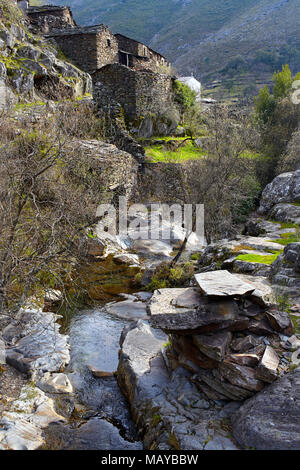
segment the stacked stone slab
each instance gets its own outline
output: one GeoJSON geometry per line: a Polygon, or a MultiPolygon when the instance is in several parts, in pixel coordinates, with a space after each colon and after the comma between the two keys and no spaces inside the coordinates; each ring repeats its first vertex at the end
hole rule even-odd
{"type": "Polygon", "coordinates": [[[287,312],[279,312],[275,306],[266,303],[262,294],[257,290],[255,285],[246,282],[237,275],[232,275],[227,271],[216,271],[196,275],[197,287],[178,289],[162,289],[155,292],[148,306],[152,326],[161,329],[169,335],[170,341],[165,355],[172,370],[181,365],[193,373],[192,380],[211,400],[228,400],[241,401],[252,396],[287,371],[285,353],[282,347],[282,338],[293,335],[293,326],[287,312]]]}

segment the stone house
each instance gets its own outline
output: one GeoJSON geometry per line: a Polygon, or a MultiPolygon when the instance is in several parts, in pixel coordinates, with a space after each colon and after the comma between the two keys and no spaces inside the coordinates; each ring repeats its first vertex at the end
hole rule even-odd
{"type": "Polygon", "coordinates": [[[128,67],[132,67],[138,69],[143,69],[158,70],[162,67],[169,67],[170,65],[166,58],[157,52],[156,52],[144,44],[118,33],[115,36],[118,42],[119,50],[119,63],[128,67]]]}
{"type": "Polygon", "coordinates": [[[54,39],[67,58],[68,58],[77,66],[81,69],[89,73],[91,73],[100,68],[106,65],[118,62],[118,42],[107,26],[103,25],[97,25],[93,26],[71,28],[63,30],[53,31],[46,36],[54,39]]]}
{"type": "Polygon", "coordinates": [[[47,34],[53,30],[63,30],[78,27],[73,17],[71,9],[69,7],[59,6],[54,6],[48,5],[36,7],[34,6],[25,6],[26,2],[22,1],[23,2],[18,2],[18,6],[22,9],[25,10],[31,24],[31,27],[37,32],[41,34],[47,34]]]}

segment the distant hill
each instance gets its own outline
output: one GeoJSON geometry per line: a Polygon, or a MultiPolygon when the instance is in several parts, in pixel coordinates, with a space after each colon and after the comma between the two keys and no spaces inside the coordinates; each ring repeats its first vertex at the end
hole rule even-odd
{"type": "Polygon", "coordinates": [[[188,75],[192,72],[211,89],[212,94],[220,88],[227,91],[229,95],[253,94],[262,83],[269,82],[273,72],[280,68],[282,64],[289,63],[295,73],[300,70],[300,0],[62,0],[54,3],[68,4],[72,7],[75,17],[80,24],[105,23],[111,27],[114,32],[119,32],[145,42],[168,57],[180,74],[188,75]]]}

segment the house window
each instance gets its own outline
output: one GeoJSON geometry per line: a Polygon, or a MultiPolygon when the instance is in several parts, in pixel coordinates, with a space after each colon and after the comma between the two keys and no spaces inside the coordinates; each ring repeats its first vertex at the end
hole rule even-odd
{"type": "Polygon", "coordinates": [[[111,40],[109,39],[107,39],[107,46],[110,47],[111,47],[111,40]]]}

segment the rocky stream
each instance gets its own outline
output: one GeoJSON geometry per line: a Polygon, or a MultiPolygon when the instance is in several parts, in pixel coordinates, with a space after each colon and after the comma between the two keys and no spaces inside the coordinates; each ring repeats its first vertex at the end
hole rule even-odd
{"type": "MultiPolygon", "coordinates": [[[[118,240],[118,247],[109,248],[107,257],[99,259],[96,264],[109,267],[103,278],[113,294],[101,301],[101,291],[97,293],[97,270],[87,267],[98,299],[98,306],[78,311],[61,331],[58,316],[50,311],[43,312],[28,305],[4,328],[0,345],[0,361],[19,371],[26,379],[20,393],[0,415],[0,449],[27,449],[154,450],[175,449],[180,450],[300,449],[299,409],[300,376],[299,371],[299,285],[299,242],[288,244],[284,250],[278,242],[284,233],[293,236],[297,228],[282,227],[282,222],[268,219],[268,213],[278,202],[292,205],[295,198],[290,191],[282,196],[282,177],[270,185],[264,193],[259,215],[252,218],[247,225],[245,234],[202,249],[200,258],[195,263],[197,274],[186,288],[158,289],[154,294],[130,291],[128,281],[141,267],[149,270],[160,261],[170,259],[176,241],[136,241],[131,245],[125,240],[118,240]],[[276,302],[276,289],[287,274],[291,283],[282,282],[281,288],[294,299],[288,310],[276,302]],[[238,257],[249,253],[264,257],[277,249],[280,253],[272,264],[244,261],[238,257]]],[[[293,185],[300,172],[288,177],[293,185]]],[[[190,246],[186,256],[200,248],[190,246]]],[[[290,218],[290,224],[299,222],[290,218]]]]}

